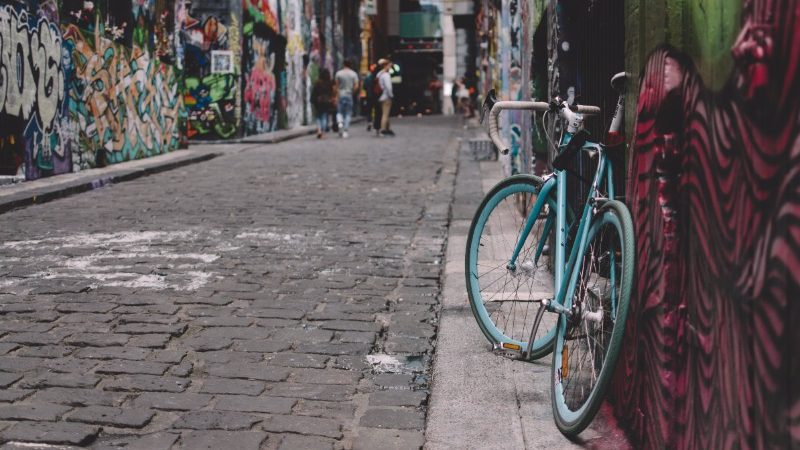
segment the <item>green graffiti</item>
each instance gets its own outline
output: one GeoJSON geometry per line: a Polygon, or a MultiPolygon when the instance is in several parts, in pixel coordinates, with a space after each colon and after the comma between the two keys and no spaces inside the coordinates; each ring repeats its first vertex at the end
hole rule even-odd
{"type": "Polygon", "coordinates": [[[237,134],[236,117],[236,95],[238,83],[235,74],[210,74],[201,79],[197,77],[187,77],[184,82],[184,103],[187,109],[189,125],[188,134],[190,138],[197,136],[208,137],[211,133],[215,133],[222,138],[229,138],[237,134]]]}

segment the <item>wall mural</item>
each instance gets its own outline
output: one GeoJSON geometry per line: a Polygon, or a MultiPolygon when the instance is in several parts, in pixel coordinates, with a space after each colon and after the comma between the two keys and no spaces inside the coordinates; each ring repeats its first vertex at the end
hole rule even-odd
{"type": "Polygon", "coordinates": [[[312,112],[312,107],[310,102],[312,86],[317,81],[322,58],[321,43],[319,32],[318,21],[313,2],[305,1],[305,19],[304,40],[306,48],[309,49],[307,66],[306,71],[305,102],[306,102],[305,109],[307,112],[309,122],[313,121],[312,112]]]}
{"type": "Polygon", "coordinates": [[[230,7],[223,2],[211,0],[194,1],[184,13],[182,24],[184,86],[184,100],[188,116],[187,136],[191,139],[225,139],[234,137],[240,132],[240,65],[238,58],[240,51],[240,40],[238,10],[237,6],[230,7]],[[234,59],[228,70],[212,67],[212,58],[225,56],[226,51],[234,59]]]}
{"type": "Polygon", "coordinates": [[[615,407],[621,423],[629,424],[638,445],[647,448],[785,448],[800,447],[800,351],[800,278],[800,102],[800,1],[778,0],[771,2],[743,2],[741,31],[731,51],[735,65],[726,85],[717,93],[707,87],[689,56],[665,44],[652,52],[642,74],[629,177],[628,193],[636,226],[638,278],[632,300],[626,340],[615,383],[615,407]]]}
{"type": "Polygon", "coordinates": [[[174,22],[171,16],[174,6],[173,2],[137,0],[108,2],[103,10],[103,2],[64,2],[62,9],[66,23],[63,30],[64,46],[72,60],[73,76],[68,84],[69,90],[67,101],[70,116],[78,125],[78,152],[74,157],[81,169],[147,157],[177,148],[180,139],[179,122],[181,99],[177,92],[178,78],[175,68],[170,64],[174,59],[174,53],[168,41],[174,22]]]}
{"type": "Polygon", "coordinates": [[[282,109],[279,81],[284,68],[284,60],[286,49],[286,40],[276,32],[277,20],[268,2],[261,0],[246,0],[243,15],[243,35],[244,39],[243,54],[243,75],[244,95],[243,100],[244,122],[244,133],[250,135],[273,131],[280,128],[280,114],[286,109],[282,109]]]}
{"type": "Polygon", "coordinates": [[[176,50],[171,37],[174,32],[174,0],[98,1],[49,0],[29,3],[29,7],[0,5],[0,119],[4,124],[0,137],[0,169],[3,175],[23,174],[27,180],[159,154],[176,148],[180,137],[181,100],[177,93],[178,77],[174,67],[176,50]],[[16,57],[22,64],[10,63],[16,57]]]}
{"type": "Polygon", "coordinates": [[[322,64],[335,68],[341,61],[342,19],[334,1],[316,2],[301,0],[0,0],[0,149],[0,175],[32,179],[162,154],[186,143],[186,139],[223,139],[303,125],[312,119],[308,92],[322,64]]]}
{"type": "MultiPolygon", "coordinates": [[[[0,135],[0,175],[23,175],[28,179],[34,179],[46,174],[57,174],[71,171],[71,146],[61,141],[65,91],[64,79],[65,62],[62,56],[62,39],[58,24],[58,10],[52,2],[43,2],[36,13],[10,5],[0,5],[0,121],[3,125],[0,135]]],[[[71,129],[68,125],[63,131],[68,139],[71,129]]]]}

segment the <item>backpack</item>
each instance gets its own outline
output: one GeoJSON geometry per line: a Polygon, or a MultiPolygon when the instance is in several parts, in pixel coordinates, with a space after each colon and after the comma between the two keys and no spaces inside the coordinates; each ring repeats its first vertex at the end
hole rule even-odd
{"type": "Polygon", "coordinates": [[[375,98],[379,98],[383,93],[383,90],[381,86],[379,77],[376,75],[377,76],[373,77],[372,84],[372,94],[375,98]]]}
{"type": "Polygon", "coordinates": [[[318,84],[314,86],[311,100],[315,107],[319,109],[326,109],[331,103],[331,98],[329,94],[318,84]]]}

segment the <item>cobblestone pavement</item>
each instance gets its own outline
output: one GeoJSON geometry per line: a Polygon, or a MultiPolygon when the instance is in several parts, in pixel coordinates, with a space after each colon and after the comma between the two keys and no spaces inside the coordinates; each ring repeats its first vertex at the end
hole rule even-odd
{"type": "Polygon", "coordinates": [[[397,139],[378,139],[357,128],[349,140],[306,138],[252,150],[0,215],[0,442],[136,448],[406,448],[422,446],[433,339],[436,331],[443,251],[454,179],[456,126],[444,118],[402,119],[396,122],[397,139]]]}

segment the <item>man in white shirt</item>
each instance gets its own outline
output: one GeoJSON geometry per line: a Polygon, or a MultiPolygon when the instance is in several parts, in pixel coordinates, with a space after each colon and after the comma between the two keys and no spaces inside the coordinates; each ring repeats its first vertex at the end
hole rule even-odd
{"type": "Polygon", "coordinates": [[[338,92],[337,119],[340,136],[344,138],[348,137],[349,126],[353,112],[353,93],[357,91],[359,86],[359,77],[357,73],[351,69],[351,61],[347,58],[344,62],[344,67],[335,73],[335,79],[338,92]]]}
{"type": "Polygon", "coordinates": [[[390,129],[389,118],[393,96],[391,76],[389,72],[392,64],[388,59],[383,59],[378,62],[382,64],[382,68],[378,76],[378,81],[382,90],[381,96],[378,98],[381,105],[381,114],[382,112],[380,135],[383,136],[393,136],[394,134],[390,129]]]}

